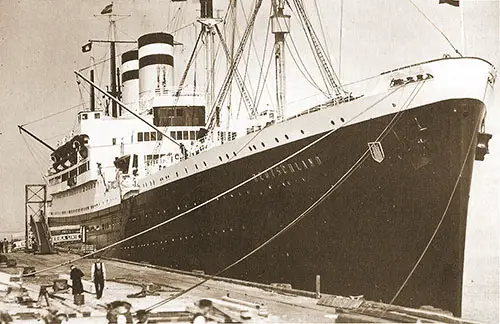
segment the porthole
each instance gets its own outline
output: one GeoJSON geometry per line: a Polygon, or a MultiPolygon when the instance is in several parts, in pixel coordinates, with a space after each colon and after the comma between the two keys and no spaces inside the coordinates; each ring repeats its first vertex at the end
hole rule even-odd
{"type": "Polygon", "coordinates": [[[207,165],[205,161],[203,161],[204,166],[207,167],[207,165]]]}
{"type": "Polygon", "coordinates": [[[179,177],[178,171],[177,173],[176,171],[176,176],[179,177]]]}
{"type": "Polygon", "coordinates": [[[341,117],[340,119],[342,123],[343,122],[345,121],[344,118],[341,117]]]}
{"type": "Polygon", "coordinates": [[[250,151],[252,151],[252,147],[250,146],[248,147],[250,151]]]}
{"type": "Polygon", "coordinates": [[[233,151],[233,155],[236,156],[237,155],[236,152],[233,151]]]}
{"type": "Polygon", "coordinates": [[[254,150],[257,150],[256,146],[254,145],[252,146],[254,150]]]}
{"type": "Polygon", "coordinates": [[[332,119],[330,122],[334,127],[335,123],[332,119]]]}
{"type": "Polygon", "coordinates": [[[304,134],[305,134],[304,130],[301,130],[301,133],[304,134]]]}
{"type": "Polygon", "coordinates": [[[265,146],[264,142],[261,142],[262,147],[266,147],[265,146]]]}
{"type": "Polygon", "coordinates": [[[278,144],[279,142],[278,138],[275,138],[275,140],[278,144]]]}
{"type": "Polygon", "coordinates": [[[286,135],[284,137],[288,140],[289,139],[288,135],[284,134],[286,135]]]}
{"type": "Polygon", "coordinates": [[[222,162],[222,157],[220,156],[218,157],[221,162],[222,162]]]}
{"type": "Polygon", "coordinates": [[[186,174],[188,174],[188,169],[186,167],[185,170],[186,174]]]}
{"type": "Polygon", "coordinates": [[[195,166],[196,170],[198,170],[198,167],[196,163],[195,166]]]}
{"type": "Polygon", "coordinates": [[[229,156],[226,152],[226,158],[229,159],[231,158],[229,156]]]}

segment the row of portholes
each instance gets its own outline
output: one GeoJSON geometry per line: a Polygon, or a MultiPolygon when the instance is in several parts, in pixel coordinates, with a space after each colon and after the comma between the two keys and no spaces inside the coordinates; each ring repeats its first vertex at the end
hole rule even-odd
{"type": "MultiPolygon", "coordinates": [[[[160,178],[160,182],[163,182],[164,180],[168,180],[170,177],[171,176],[167,175],[164,177],[160,178]]],[[[150,187],[155,186],[155,180],[150,180],[149,185],[150,187]]],[[[145,188],[148,187],[148,183],[145,183],[141,186],[145,188]]],[[[206,162],[207,161],[203,161],[203,164],[205,168],[208,166],[206,162]]],[[[187,167],[184,168],[186,174],[189,174],[189,172],[187,167]]],[[[198,164],[195,164],[196,171],[197,170],[199,170],[198,164]]],[[[179,173],[178,171],[175,173],[177,178],[179,177],[179,173]]],[[[230,158],[229,154],[226,154],[227,159],[229,160],[230,158]]],[[[236,152],[232,151],[233,155],[235,156],[237,155],[236,152]]],[[[219,160],[222,161],[222,157],[220,156],[219,155],[219,160]]]]}
{"type": "MultiPolygon", "coordinates": [[[[228,159],[226,160],[230,160],[231,158],[231,156],[227,153],[226,152],[225,157],[228,159]]],[[[221,162],[223,161],[223,160],[222,156],[220,156],[218,157],[221,162]]],[[[234,157],[237,155],[236,152],[232,151],[234,152],[232,152],[234,157]]]]}
{"type": "Polygon", "coordinates": [[[56,212],[50,212],[51,215],[62,215],[75,213],[87,211],[102,206],[109,205],[110,201],[116,201],[116,198],[112,198],[110,199],[112,200],[108,199],[105,201],[97,203],[93,205],[80,208],[71,210],[67,210],[56,212]]]}
{"type": "MultiPolygon", "coordinates": [[[[251,191],[247,190],[242,192],[239,191],[235,193],[228,194],[216,199],[217,200],[222,199],[227,200],[225,199],[233,198],[237,196],[242,197],[244,194],[249,195],[251,191]]],[[[292,182],[298,183],[302,182],[304,183],[308,181],[303,177],[290,181],[288,180],[282,182],[282,183],[278,184],[278,188],[280,186],[286,187],[287,186],[292,186],[292,182]]],[[[196,207],[198,204],[198,202],[195,202],[191,204],[185,204],[182,208],[179,204],[177,207],[178,212],[182,209],[186,210],[189,208],[196,207]]],[[[318,164],[322,163],[318,156],[317,158],[318,164]]],[[[269,191],[273,188],[270,184],[268,187],[269,191]]],[[[149,218],[148,214],[144,214],[144,218],[149,218]]],[[[135,217],[130,220],[133,221],[137,221],[137,217],[136,219],[135,217]]],[[[165,209],[161,212],[166,215],[166,210],[165,209]]],[[[161,211],[157,211],[156,214],[159,215],[161,211]]],[[[258,194],[263,195],[262,191],[258,194]]],[[[263,178],[260,180],[264,180],[263,178]]]]}
{"type": "MultiPolygon", "coordinates": [[[[250,151],[257,150],[257,147],[254,145],[252,145],[248,147],[250,151]]],[[[286,133],[284,136],[286,140],[289,140],[289,137],[286,133]]],[[[345,120],[342,116],[340,119],[340,120],[342,123],[346,121],[345,120]]],[[[279,141],[278,137],[275,137],[276,144],[277,143],[279,143],[279,141]]],[[[303,135],[305,134],[304,130],[301,129],[300,131],[303,135]]],[[[335,125],[335,123],[332,119],[330,124],[335,125]]],[[[261,142],[262,147],[265,147],[265,143],[263,142],[261,142]]]]}
{"type": "MultiPolygon", "coordinates": [[[[257,150],[256,144],[248,147],[250,151],[257,150]]],[[[154,186],[155,185],[155,181],[151,180],[149,185],[154,186]]],[[[284,136],[286,140],[289,140],[289,137],[286,133],[284,136]]],[[[341,116],[340,120],[342,123],[346,120],[342,117],[341,116]]],[[[229,154],[226,153],[226,157],[229,161],[230,157],[229,154]]],[[[275,136],[275,140],[278,144],[279,143],[279,139],[275,136]]],[[[200,170],[197,164],[195,164],[195,165],[196,170],[200,170]]],[[[333,126],[335,125],[335,122],[332,120],[330,121],[333,126]]],[[[218,157],[221,162],[223,161],[223,158],[220,156],[218,157]]],[[[185,169],[186,174],[189,174],[187,167],[185,169]]],[[[300,130],[301,134],[305,134],[304,130],[300,130]]],[[[265,147],[265,143],[261,142],[262,147],[265,147]]],[[[207,167],[207,165],[205,161],[203,161],[204,166],[207,167]]],[[[179,173],[177,171],[175,176],[179,177],[179,173]]],[[[146,182],[145,184],[144,182],[143,187],[147,187],[147,186],[146,182]]],[[[236,152],[233,151],[233,155],[236,156],[236,152]]],[[[169,178],[168,174],[165,179],[165,180],[169,178]]],[[[160,181],[163,182],[163,178],[160,178],[160,181]]]]}
{"type": "MultiPolygon", "coordinates": [[[[340,119],[340,120],[342,123],[346,121],[345,120],[342,116],[340,119]]],[[[334,127],[335,123],[332,119],[330,122],[334,127]]]]}
{"type": "MultiPolygon", "coordinates": [[[[248,146],[249,151],[253,151],[258,149],[257,148],[256,145],[250,145],[252,146],[248,146]]],[[[289,137],[286,133],[284,136],[286,140],[289,140],[289,137]]],[[[267,147],[266,146],[264,142],[261,142],[261,146],[263,147],[267,147]]],[[[279,143],[279,139],[276,137],[275,136],[275,140],[278,144],[279,143]]],[[[305,131],[301,130],[301,133],[304,134],[304,132],[305,131]]]]}
{"type": "MultiPolygon", "coordinates": [[[[233,198],[237,196],[242,197],[244,194],[249,195],[251,191],[247,190],[242,192],[239,191],[235,193],[228,194],[216,199],[217,200],[222,199],[227,200],[225,199],[233,198]]],[[[185,204],[182,208],[179,204],[177,207],[178,212],[182,209],[183,209],[187,210],[188,208],[196,207],[198,203],[199,202],[194,202],[191,207],[191,204],[185,204]]],[[[286,180],[277,186],[281,185],[284,187],[292,185],[292,181],[286,180]]],[[[304,182],[308,181],[303,177],[302,178],[293,180],[295,183],[304,182]]],[[[133,217],[132,221],[136,221],[138,219],[134,218],[133,217]]],[[[272,187],[268,185],[268,189],[272,189],[272,187]]],[[[166,214],[166,210],[163,210],[163,214],[166,214]]],[[[161,211],[157,211],[157,215],[159,215],[161,211]]],[[[260,195],[263,195],[263,192],[260,192],[260,195]]],[[[146,219],[148,215],[149,214],[145,214],[146,219]]]]}
{"type": "MultiPolygon", "coordinates": [[[[226,195],[216,199],[218,201],[219,199],[223,199],[225,200],[231,198],[237,197],[242,197],[244,194],[249,195],[251,191],[247,190],[246,191],[233,193],[226,195]]],[[[277,185],[279,186],[280,185],[284,187],[288,186],[292,186],[292,182],[298,183],[303,182],[307,182],[307,180],[303,177],[299,178],[301,179],[296,179],[291,181],[287,180],[277,185]]],[[[191,206],[185,205],[181,207],[179,204],[177,207],[178,212],[182,209],[186,209],[191,208],[191,206]]],[[[198,203],[194,201],[193,206],[194,207],[196,207],[198,203]]],[[[263,191],[259,192],[260,195],[263,195],[263,191]]],[[[268,186],[268,189],[272,189],[272,186],[268,186]]],[[[162,213],[166,213],[165,209],[162,213]]]]}
{"type": "MultiPolygon", "coordinates": [[[[189,236],[179,236],[178,238],[174,238],[163,240],[150,242],[136,245],[131,245],[123,247],[120,248],[123,250],[138,248],[143,248],[153,246],[158,246],[162,244],[167,244],[171,242],[182,241],[187,241],[195,238],[195,235],[191,235],[189,236]]],[[[215,230],[212,232],[207,232],[206,234],[202,233],[199,234],[199,237],[212,237],[215,235],[225,234],[226,233],[232,232],[234,231],[233,227],[228,229],[223,229],[219,231],[215,230]]],[[[242,230],[244,230],[247,228],[244,226],[242,226],[242,230]]]]}

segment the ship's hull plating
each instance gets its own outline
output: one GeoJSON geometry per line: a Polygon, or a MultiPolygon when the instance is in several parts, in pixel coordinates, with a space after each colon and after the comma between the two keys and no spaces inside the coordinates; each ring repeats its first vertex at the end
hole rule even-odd
{"type": "MultiPolygon", "coordinates": [[[[403,112],[381,143],[386,157],[380,164],[369,155],[344,183],[302,220],[263,249],[222,275],[260,282],[288,282],[295,288],[313,290],[316,275],[321,275],[321,291],[341,295],[362,295],[371,300],[389,302],[403,283],[429,242],[445,211],[459,175],[460,180],[438,231],[423,258],[395,303],[410,306],[433,305],[460,315],[461,307],[463,260],[468,199],[478,128],[484,113],[483,103],[472,98],[443,101],[403,112]]],[[[115,248],[108,255],[188,270],[197,269],[213,274],[235,261],[281,230],[307,208],[345,174],[389,124],[394,115],[389,115],[340,129],[282,165],[219,199],[170,223],[115,248]]],[[[323,135],[320,134],[214,168],[146,192],[128,200],[113,210],[71,219],[89,227],[88,240],[100,247],[148,228],[197,205],[256,174],[323,135]]],[[[52,225],[63,225],[64,219],[51,219],[52,225]]]]}

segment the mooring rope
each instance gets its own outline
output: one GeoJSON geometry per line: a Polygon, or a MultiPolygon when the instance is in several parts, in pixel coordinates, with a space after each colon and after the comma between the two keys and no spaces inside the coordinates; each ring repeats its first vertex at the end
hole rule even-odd
{"type": "MultiPolygon", "coordinates": [[[[451,193],[443,213],[440,220],[436,226],[432,235],[426,245],[421,254],[415,263],[413,267],[406,278],[397,291],[380,317],[384,315],[393,304],[410,279],[414,273],[428,250],[431,245],[441,226],[444,220],[453,199],[454,195],[462,176],[463,171],[468,160],[469,154],[474,142],[474,134],[473,134],[470,142],[463,162],[460,171],[458,175],[451,193]]],[[[475,129],[478,129],[481,119],[479,117],[475,129]]]]}
{"type": "MultiPolygon", "coordinates": [[[[361,165],[366,159],[371,149],[367,149],[349,169],[329,188],[315,201],[305,210],[282,229],[248,253],[234,262],[224,268],[213,275],[209,275],[209,277],[190,287],[159,302],[145,309],[147,313],[185,294],[202,285],[208,281],[217,277],[243,261],[269,244],[291,228],[304,218],[342,185],[361,165]]],[[[420,90],[425,82],[425,80],[419,87],[415,87],[412,91],[406,102],[401,106],[396,114],[378,136],[375,141],[382,141],[389,132],[399,120],[402,114],[403,108],[409,106],[420,90]]]]}
{"type": "MultiPolygon", "coordinates": [[[[123,243],[143,235],[160,227],[176,220],[217,200],[223,196],[239,188],[279,165],[289,160],[323,140],[338,130],[334,128],[312,142],[267,168],[234,186],[211,198],[202,203],[187,210],[171,218],[130,236],[124,238],[87,254],[47,268],[30,273],[29,275],[33,275],[49,271],[75,262],[110,249],[123,243]]],[[[365,109],[347,121],[346,121],[345,125],[347,125],[376,106],[381,102],[389,97],[397,91],[406,87],[409,82],[392,90],[370,105],[365,109]]]]}

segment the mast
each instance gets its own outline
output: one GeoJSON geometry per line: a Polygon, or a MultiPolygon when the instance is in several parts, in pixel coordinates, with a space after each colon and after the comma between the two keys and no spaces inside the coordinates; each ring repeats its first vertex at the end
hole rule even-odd
{"type": "Polygon", "coordinates": [[[286,108],[285,106],[286,86],[285,61],[285,36],[289,33],[290,21],[290,15],[285,15],[284,12],[285,0],[273,0],[272,6],[273,4],[274,15],[271,17],[272,21],[272,32],[275,37],[275,42],[274,46],[275,52],[276,78],[276,95],[277,105],[276,120],[279,121],[283,120],[286,108]]]}
{"type": "MultiPolygon", "coordinates": [[[[233,62],[234,56],[235,41],[236,31],[236,21],[237,13],[236,15],[237,4],[237,0],[230,0],[230,19],[232,27],[231,30],[231,36],[229,49],[230,51],[230,60],[228,60],[228,71],[230,68],[232,60],[233,62]]],[[[227,128],[229,128],[230,123],[231,119],[232,97],[232,91],[230,91],[228,95],[227,120],[227,128]]]]}
{"type": "MultiPolygon", "coordinates": [[[[95,111],[95,91],[93,87],[91,87],[90,90],[90,111],[95,111]]],[[[90,79],[93,83],[94,81],[94,71],[92,68],[90,71],[90,79]]]]}
{"type": "MultiPolygon", "coordinates": [[[[109,18],[110,27],[111,31],[110,50],[110,93],[113,97],[117,98],[116,75],[116,50],[115,35],[115,31],[116,25],[112,15],[110,15],[109,18]]],[[[111,115],[115,118],[119,116],[118,112],[118,108],[116,102],[112,100],[112,106],[111,115]]]]}
{"type": "Polygon", "coordinates": [[[214,19],[213,14],[213,0],[200,0],[201,14],[199,21],[202,25],[203,31],[205,38],[205,60],[206,86],[205,84],[206,92],[206,107],[212,107],[214,102],[215,94],[215,90],[214,86],[215,80],[214,74],[215,74],[214,68],[215,62],[214,48],[215,28],[216,24],[220,22],[220,19],[214,19]]]}

